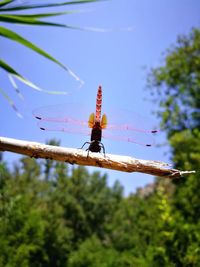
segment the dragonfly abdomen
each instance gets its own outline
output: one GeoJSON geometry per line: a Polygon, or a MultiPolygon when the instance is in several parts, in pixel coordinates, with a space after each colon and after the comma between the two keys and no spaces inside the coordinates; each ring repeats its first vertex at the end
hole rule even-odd
{"type": "Polygon", "coordinates": [[[99,86],[97,94],[96,103],[96,114],[95,118],[96,116],[96,121],[100,121],[101,119],[101,115],[102,99],[102,88],[103,87],[99,86]]]}

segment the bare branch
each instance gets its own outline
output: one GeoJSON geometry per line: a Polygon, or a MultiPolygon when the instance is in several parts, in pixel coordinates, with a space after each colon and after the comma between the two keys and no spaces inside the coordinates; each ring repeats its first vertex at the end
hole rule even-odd
{"type": "Polygon", "coordinates": [[[14,139],[2,137],[0,137],[0,150],[13,152],[25,155],[36,158],[42,158],[49,159],[75,164],[99,167],[116,170],[127,172],[139,172],[153,175],[157,176],[173,178],[179,178],[186,174],[195,173],[195,171],[181,171],[174,169],[170,169],[170,165],[166,163],[157,161],[138,159],[132,157],[116,155],[106,154],[105,156],[99,153],[89,153],[89,157],[87,152],[81,149],[75,149],[41,144],[39,143],[14,139]]]}

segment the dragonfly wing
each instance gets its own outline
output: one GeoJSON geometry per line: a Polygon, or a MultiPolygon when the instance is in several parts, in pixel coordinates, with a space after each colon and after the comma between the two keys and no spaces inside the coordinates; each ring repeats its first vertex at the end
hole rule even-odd
{"type": "Polygon", "coordinates": [[[136,132],[127,130],[125,131],[116,131],[104,130],[102,136],[104,138],[113,140],[118,141],[123,141],[132,143],[140,145],[149,147],[154,145],[155,144],[154,139],[154,134],[146,133],[142,132],[136,132]]]}
{"type": "Polygon", "coordinates": [[[63,123],[59,122],[53,123],[48,121],[44,121],[40,120],[38,123],[38,126],[41,130],[46,131],[56,131],[69,133],[76,134],[90,135],[91,129],[84,127],[81,126],[83,125],[70,125],[66,123],[63,123]]]}
{"type": "Polygon", "coordinates": [[[33,116],[37,119],[41,121],[51,122],[56,123],[61,123],[77,125],[81,125],[87,127],[88,123],[87,121],[91,112],[91,110],[87,110],[87,108],[83,107],[79,104],[71,103],[65,103],[67,104],[62,104],[49,106],[38,108],[33,111],[33,116]]]}
{"type": "Polygon", "coordinates": [[[115,109],[108,107],[107,112],[106,110],[107,119],[108,123],[106,128],[113,131],[132,131],[138,133],[143,133],[150,134],[158,132],[159,131],[153,127],[157,124],[156,123],[147,117],[142,115],[138,114],[135,112],[125,109],[115,109]]]}
{"type": "Polygon", "coordinates": [[[106,138],[118,141],[123,141],[138,144],[142,146],[151,146],[155,144],[154,140],[155,134],[159,131],[153,128],[156,123],[146,117],[129,110],[123,109],[115,109],[108,107],[106,112],[107,118],[107,125],[105,130],[103,130],[103,138],[106,138]]]}
{"type": "MultiPolygon", "coordinates": [[[[150,127],[155,124],[148,119],[131,111],[114,109],[108,107],[108,110],[103,109],[103,114],[106,110],[106,115],[102,116],[102,120],[103,138],[106,138],[118,141],[124,141],[133,143],[138,144],[144,146],[150,146],[154,144],[154,135],[157,131],[150,127]]],[[[64,104],[44,107],[42,107],[34,110],[33,113],[34,117],[39,120],[38,125],[42,130],[51,131],[57,131],[82,134],[86,135],[90,135],[91,130],[88,126],[88,123],[92,109],[88,107],[81,104],[69,103],[64,104]]]]}

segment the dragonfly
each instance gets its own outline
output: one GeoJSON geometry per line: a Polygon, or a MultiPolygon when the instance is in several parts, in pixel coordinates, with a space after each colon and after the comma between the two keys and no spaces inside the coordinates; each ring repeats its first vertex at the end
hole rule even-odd
{"type": "Polygon", "coordinates": [[[104,115],[101,118],[102,101],[102,88],[103,87],[99,86],[96,99],[96,112],[90,114],[88,122],[88,127],[92,129],[91,132],[91,137],[90,142],[85,142],[81,148],[82,148],[86,145],[84,144],[89,144],[89,146],[87,149],[89,153],[89,151],[94,152],[101,152],[101,149],[103,149],[104,156],[105,154],[105,149],[103,143],[101,142],[102,136],[102,130],[105,129],[106,129],[107,123],[107,118],[106,114],[102,114],[104,115]]]}
{"type": "MultiPolygon", "coordinates": [[[[116,113],[115,111],[110,113],[109,117],[107,119],[107,114],[102,114],[102,86],[99,85],[97,92],[96,101],[96,107],[95,112],[89,113],[89,111],[87,112],[88,120],[81,118],[82,113],[84,113],[81,107],[74,104],[68,104],[43,107],[36,109],[33,113],[34,117],[39,121],[38,125],[41,130],[46,131],[58,131],[72,133],[77,133],[81,134],[90,135],[90,141],[87,141],[82,145],[81,150],[87,143],[88,145],[86,151],[91,152],[95,152],[100,153],[102,150],[105,156],[105,148],[102,142],[101,143],[102,138],[112,139],[118,141],[124,141],[137,144],[148,147],[152,146],[152,136],[159,131],[154,129],[146,130],[141,127],[137,128],[131,123],[124,123],[120,124],[115,122],[111,115],[112,113],[116,113]],[[66,115],[67,113],[68,108],[68,113],[77,114],[77,109],[80,110],[79,118],[73,115],[71,116],[66,115]],[[74,107],[76,111],[74,113],[74,107]]],[[[141,125],[141,119],[139,118],[138,124],[141,125]]],[[[132,120],[133,116],[131,113],[130,117],[132,120]]],[[[118,120],[118,116],[116,116],[116,121],[118,120]]]]}

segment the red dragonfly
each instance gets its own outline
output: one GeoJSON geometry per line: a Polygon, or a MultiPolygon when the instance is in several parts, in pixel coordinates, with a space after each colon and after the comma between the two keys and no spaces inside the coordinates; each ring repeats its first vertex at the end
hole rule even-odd
{"type": "Polygon", "coordinates": [[[103,149],[104,156],[105,154],[105,149],[103,143],[101,142],[102,134],[102,129],[105,129],[107,125],[107,118],[105,114],[104,113],[101,119],[102,98],[102,90],[101,86],[99,86],[97,94],[96,103],[96,113],[91,113],[88,122],[88,127],[92,129],[91,132],[91,137],[90,142],[85,142],[81,148],[83,148],[85,144],[89,144],[89,146],[87,150],[93,152],[101,152],[101,149],[103,149]]]}
{"type": "MultiPolygon", "coordinates": [[[[67,107],[73,115],[74,104],[59,105],[39,108],[34,111],[33,113],[36,119],[40,120],[39,125],[40,129],[43,130],[58,131],[76,133],[80,133],[88,135],[90,134],[90,142],[85,142],[81,148],[82,148],[87,144],[89,144],[87,151],[96,152],[101,152],[102,149],[105,156],[105,149],[103,144],[101,141],[102,137],[112,139],[125,141],[145,146],[150,146],[153,144],[149,141],[153,134],[157,132],[157,130],[144,130],[141,128],[136,128],[131,124],[118,124],[112,123],[112,118],[109,124],[105,113],[101,117],[102,105],[102,88],[100,85],[98,88],[96,102],[96,109],[95,113],[90,113],[88,121],[65,116],[67,107]],[[111,134],[109,136],[109,131],[118,133],[119,131],[121,135],[111,134]],[[92,131],[88,132],[89,128],[92,131]],[[103,129],[105,131],[102,133],[103,129]]],[[[81,107],[79,107],[80,113],[82,112],[81,107]]],[[[141,124],[141,119],[138,123],[141,124]]]]}

